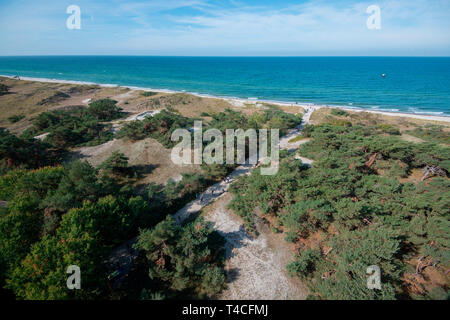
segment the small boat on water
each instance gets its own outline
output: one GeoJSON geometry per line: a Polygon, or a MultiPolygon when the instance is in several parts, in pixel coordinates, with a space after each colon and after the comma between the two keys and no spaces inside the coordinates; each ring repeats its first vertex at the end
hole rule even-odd
{"type": "Polygon", "coordinates": [[[386,76],[386,74],[383,73],[382,76],[384,79],[386,76]]]}

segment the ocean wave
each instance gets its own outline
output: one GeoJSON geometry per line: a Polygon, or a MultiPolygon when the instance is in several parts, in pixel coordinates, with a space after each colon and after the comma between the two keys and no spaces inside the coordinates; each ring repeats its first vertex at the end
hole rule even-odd
{"type": "MultiPolygon", "coordinates": [[[[363,111],[372,109],[374,111],[396,113],[402,112],[419,115],[442,116],[449,117],[450,113],[446,112],[428,111],[412,107],[411,107],[404,111],[396,108],[384,108],[381,106],[376,105],[372,106],[359,106],[352,102],[345,104],[338,105],[332,104],[308,102],[301,102],[300,100],[292,101],[268,100],[269,99],[263,100],[256,97],[251,97],[245,98],[232,96],[228,96],[209,94],[201,94],[197,92],[187,92],[187,93],[201,97],[231,100],[238,100],[242,102],[247,101],[255,101],[263,103],[273,103],[283,105],[314,106],[338,108],[341,108],[353,110],[363,111]]],[[[134,90],[140,90],[167,93],[182,93],[187,91],[185,90],[179,90],[163,89],[133,86],[114,84],[105,84],[85,81],[56,79],[52,78],[28,77],[19,75],[20,79],[23,80],[44,82],[57,83],[63,83],[85,85],[97,85],[103,87],[115,87],[120,86],[134,90]]],[[[10,75],[0,75],[0,77],[14,78],[16,76],[10,75]]]]}

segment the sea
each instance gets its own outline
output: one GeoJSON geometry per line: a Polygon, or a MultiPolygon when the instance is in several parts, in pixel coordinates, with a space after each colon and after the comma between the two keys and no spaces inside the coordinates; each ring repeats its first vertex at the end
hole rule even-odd
{"type": "Polygon", "coordinates": [[[0,57],[0,75],[75,81],[108,85],[117,85],[175,92],[185,92],[208,96],[303,104],[319,105],[372,110],[430,115],[450,116],[450,57],[169,57],[147,56],[22,56],[20,57],[0,57]]]}

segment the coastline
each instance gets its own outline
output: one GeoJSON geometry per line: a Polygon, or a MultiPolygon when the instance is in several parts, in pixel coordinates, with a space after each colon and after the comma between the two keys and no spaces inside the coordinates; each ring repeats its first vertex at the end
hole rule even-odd
{"type": "Polygon", "coordinates": [[[30,81],[48,83],[55,83],[81,85],[95,85],[101,87],[119,87],[126,88],[133,91],[149,91],[161,93],[169,93],[173,94],[180,93],[184,93],[204,98],[221,99],[237,107],[243,106],[247,104],[261,105],[264,104],[270,104],[282,106],[295,106],[300,107],[314,111],[322,108],[339,109],[356,112],[365,112],[395,117],[404,117],[432,121],[450,122],[450,115],[431,115],[418,112],[419,113],[412,113],[369,109],[360,107],[352,107],[332,105],[323,104],[301,103],[295,103],[267,100],[260,100],[257,98],[241,98],[221,96],[217,96],[206,94],[202,94],[194,92],[180,91],[165,89],[160,89],[150,88],[131,86],[111,84],[103,84],[91,82],[72,80],[67,80],[31,77],[21,77],[2,75],[0,73],[0,77],[25,81],[30,81]]]}

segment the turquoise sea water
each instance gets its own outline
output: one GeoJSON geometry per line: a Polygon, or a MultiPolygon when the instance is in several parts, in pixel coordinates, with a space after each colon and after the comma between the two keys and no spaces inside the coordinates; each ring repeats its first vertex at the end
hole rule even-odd
{"type": "Polygon", "coordinates": [[[423,114],[450,115],[450,58],[374,57],[168,57],[105,56],[53,56],[49,57],[0,57],[0,74],[4,75],[81,81],[99,83],[181,91],[218,96],[242,98],[256,98],[260,100],[321,104],[423,114]]]}

